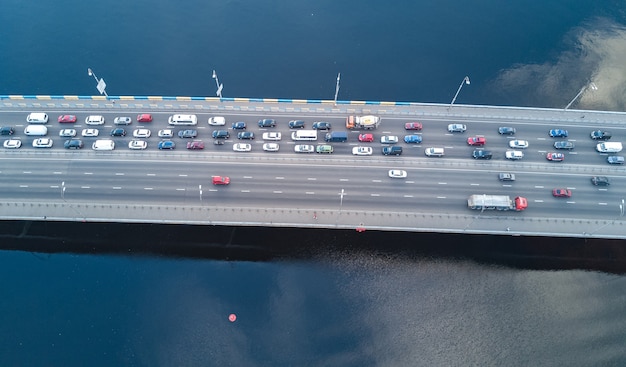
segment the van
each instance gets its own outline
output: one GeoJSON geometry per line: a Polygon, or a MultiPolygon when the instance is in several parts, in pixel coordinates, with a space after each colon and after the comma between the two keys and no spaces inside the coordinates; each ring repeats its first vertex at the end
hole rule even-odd
{"type": "Polygon", "coordinates": [[[620,142],[605,142],[597,144],[596,149],[598,152],[605,153],[616,153],[621,151],[622,149],[622,143],[620,142]]]}
{"type": "Polygon", "coordinates": [[[425,155],[431,157],[441,157],[445,155],[444,148],[439,148],[431,147],[425,149],[425,155]]]}
{"type": "Polygon", "coordinates": [[[48,123],[49,118],[47,114],[45,113],[30,113],[27,117],[27,122],[33,124],[44,124],[48,123]]]}
{"type": "Polygon", "coordinates": [[[169,125],[197,125],[197,117],[196,115],[176,114],[178,115],[173,115],[169,117],[168,121],[169,125]]]}
{"type": "Polygon", "coordinates": [[[325,141],[328,142],[346,142],[348,138],[348,136],[346,132],[339,132],[338,131],[334,132],[326,133],[325,137],[325,141]]]}
{"type": "Polygon", "coordinates": [[[292,140],[297,141],[316,141],[318,136],[316,130],[300,130],[292,132],[292,140]]]}
{"type": "Polygon", "coordinates": [[[46,136],[47,134],[47,127],[42,125],[29,125],[24,129],[24,134],[28,136],[46,136]]]}
{"type": "Polygon", "coordinates": [[[114,149],[115,145],[114,141],[110,139],[100,139],[95,141],[92,145],[92,149],[95,150],[101,151],[103,150],[107,151],[112,150],[114,149]]]}

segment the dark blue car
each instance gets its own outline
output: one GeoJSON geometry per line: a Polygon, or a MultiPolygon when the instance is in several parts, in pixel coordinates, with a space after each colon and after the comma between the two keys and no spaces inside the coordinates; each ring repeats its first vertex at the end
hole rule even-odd
{"type": "Polygon", "coordinates": [[[568,132],[567,130],[557,129],[553,129],[549,131],[549,136],[552,137],[568,137],[568,132]]]}
{"type": "Polygon", "coordinates": [[[236,130],[245,130],[246,128],[246,123],[244,122],[236,122],[232,124],[232,128],[236,130]]]}

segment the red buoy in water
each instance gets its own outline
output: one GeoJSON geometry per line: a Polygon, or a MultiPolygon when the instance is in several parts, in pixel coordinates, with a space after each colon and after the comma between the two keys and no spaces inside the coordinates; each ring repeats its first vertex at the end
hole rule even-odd
{"type": "Polygon", "coordinates": [[[229,321],[231,322],[235,322],[237,318],[237,316],[233,313],[234,314],[230,314],[228,317],[229,321]]]}

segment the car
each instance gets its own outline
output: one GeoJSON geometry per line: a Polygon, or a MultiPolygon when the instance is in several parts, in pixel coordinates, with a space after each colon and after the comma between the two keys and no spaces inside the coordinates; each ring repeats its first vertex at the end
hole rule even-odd
{"type": "Polygon", "coordinates": [[[235,122],[231,124],[232,129],[237,130],[245,130],[247,126],[245,122],[239,121],[240,122],[235,122]]]}
{"type": "Polygon", "coordinates": [[[596,186],[606,186],[610,185],[610,182],[608,177],[604,176],[592,176],[591,179],[592,184],[596,186]]]}
{"type": "Polygon", "coordinates": [[[105,122],[105,120],[103,116],[99,115],[89,115],[91,116],[87,116],[85,120],[85,124],[90,125],[103,125],[105,122]]]}
{"type": "Polygon", "coordinates": [[[277,143],[264,143],[262,147],[264,151],[273,152],[279,151],[279,144],[277,143]]]}
{"type": "Polygon", "coordinates": [[[276,123],[274,119],[263,119],[258,121],[258,127],[275,127],[276,125],[276,123]]]}
{"type": "Polygon", "coordinates": [[[333,153],[333,147],[330,145],[318,145],[316,148],[316,152],[318,153],[327,154],[333,153]]]}
{"type": "Polygon", "coordinates": [[[315,152],[315,147],[312,145],[295,145],[294,148],[294,152],[299,153],[311,153],[315,152]]]}
{"type": "Polygon", "coordinates": [[[608,156],[607,158],[607,162],[610,164],[620,164],[618,165],[624,164],[624,157],[622,156],[608,156]]]}
{"type": "Polygon", "coordinates": [[[572,191],[568,189],[564,188],[556,188],[552,190],[552,195],[555,197],[566,197],[568,198],[572,196],[572,191]]]}
{"type": "Polygon", "coordinates": [[[64,148],[67,149],[82,149],[83,147],[83,143],[81,140],[77,139],[69,139],[71,140],[66,140],[64,143],[64,148]]]}
{"type": "Polygon", "coordinates": [[[147,141],[143,140],[131,140],[128,145],[129,149],[134,150],[142,150],[146,149],[148,144],[147,141]]]}
{"type": "Polygon", "coordinates": [[[466,130],[466,125],[462,124],[449,124],[447,128],[449,132],[465,132],[466,130]]]}
{"type": "Polygon", "coordinates": [[[169,138],[173,137],[173,133],[174,133],[172,129],[161,129],[160,131],[159,129],[157,136],[163,138],[169,138]]]}
{"type": "Polygon", "coordinates": [[[233,151],[240,152],[247,152],[251,151],[251,144],[245,143],[237,143],[233,145],[233,151]]]}
{"type": "Polygon", "coordinates": [[[215,117],[210,117],[208,120],[208,124],[212,126],[224,126],[226,123],[225,117],[221,116],[213,116],[215,117]]]}
{"type": "Polygon", "coordinates": [[[137,117],[137,122],[151,122],[153,119],[151,114],[138,114],[137,117]]]}
{"type": "Polygon", "coordinates": [[[552,137],[568,137],[568,132],[567,130],[559,129],[553,129],[549,130],[549,136],[552,137]]]}
{"type": "Polygon", "coordinates": [[[516,179],[516,178],[515,174],[511,173],[499,173],[498,176],[499,180],[502,181],[515,181],[516,179]]]}
{"type": "Polygon", "coordinates": [[[486,138],[483,136],[475,136],[473,137],[469,137],[467,140],[467,144],[471,146],[484,146],[486,143],[486,138]]]}
{"type": "Polygon", "coordinates": [[[423,126],[422,123],[418,122],[409,122],[404,125],[405,130],[422,130],[423,126]]]}
{"type": "Polygon", "coordinates": [[[243,132],[239,132],[237,135],[237,138],[240,139],[244,139],[251,140],[255,138],[254,133],[252,132],[247,131],[243,132]]]}
{"type": "Polygon", "coordinates": [[[293,129],[300,128],[304,128],[305,126],[305,122],[302,120],[290,120],[288,124],[289,128],[293,129]]]}
{"type": "Polygon", "coordinates": [[[20,139],[7,139],[9,140],[5,140],[3,144],[4,148],[9,149],[17,149],[21,147],[22,143],[20,139]]]}
{"type": "Polygon", "coordinates": [[[610,140],[612,136],[613,135],[609,132],[608,131],[596,130],[597,131],[592,131],[590,134],[591,139],[596,140],[610,140]]]}
{"type": "Polygon", "coordinates": [[[393,169],[388,171],[388,176],[391,178],[405,178],[407,177],[407,173],[405,170],[393,169]]]}
{"type": "Polygon", "coordinates": [[[488,160],[492,158],[492,152],[490,151],[485,150],[481,149],[475,149],[472,154],[472,157],[475,159],[488,159],[488,160]]]}
{"type": "Polygon", "coordinates": [[[195,141],[191,141],[187,142],[186,147],[187,149],[192,150],[200,150],[204,149],[205,145],[203,141],[199,140],[193,140],[195,141]]]}
{"type": "Polygon", "coordinates": [[[228,185],[230,182],[230,178],[227,176],[212,176],[212,184],[215,185],[228,185]]]}
{"type": "Polygon", "coordinates": [[[109,139],[100,139],[95,141],[92,145],[92,149],[98,151],[110,151],[114,150],[115,146],[115,142],[113,140],[109,139]]]}
{"type": "Polygon", "coordinates": [[[187,130],[182,130],[178,132],[178,137],[181,138],[187,139],[188,138],[194,138],[198,136],[197,130],[189,129],[185,129],[187,130]]]}
{"type": "Polygon", "coordinates": [[[357,146],[352,148],[352,154],[361,156],[372,155],[373,151],[374,150],[370,147],[361,147],[357,146]]]}
{"type": "Polygon", "coordinates": [[[365,134],[359,134],[358,139],[358,141],[363,142],[373,142],[374,140],[374,135],[372,134],[367,133],[365,134]]]}
{"type": "Polygon", "coordinates": [[[116,137],[121,137],[126,136],[126,132],[125,129],[121,128],[115,128],[111,130],[110,135],[116,137]]]}
{"type": "Polygon", "coordinates": [[[9,135],[13,135],[14,134],[14,130],[13,127],[7,126],[3,126],[5,127],[0,127],[0,135],[5,136],[9,135]]]}
{"type": "Polygon", "coordinates": [[[553,144],[553,145],[555,149],[559,149],[570,150],[574,148],[575,146],[573,142],[569,141],[558,141],[553,144]]]}
{"type": "Polygon", "coordinates": [[[75,129],[62,129],[61,131],[60,129],[59,136],[62,137],[75,137],[77,133],[75,129]]]}
{"type": "Polygon", "coordinates": [[[280,132],[264,132],[262,136],[263,140],[266,140],[277,141],[281,140],[282,136],[280,132]]]}
{"type": "Polygon", "coordinates": [[[422,136],[417,134],[412,134],[410,135],[406,135],[404,138],[404,142],[410,144],[418,144],[422,142],[422,136]]]}
{"type": "Polygon", "coordinates": [[[128,125],[132,123],[132,121],[131,117],[124,116],[122,117],[115,117],[114,120],[114,124],[117,125],[128,125]]]}
{"type": "Polygon", "coordinates": [[[214,145],[225,145],[225,143],[223,139],[214,139],[213,142],[214,145]]]}
{"type": "Polygon", "coordinates": [[[514,150],[507,150],[505,154],[505,156],[507,159],[514,160],[519,160],[523,158],[524,154],[522,151],[514,150]]]}
{"type": "Polygon", "coordinates": [[[386,146],[382,148],[382,154],[385,155],[401,155],[403,152],[403,148],[400,146],[386,146]]]}
{"type": "Polygon", "coordinates": [[[176,145],[174,141],[170,140],[161,140],[158,144],[158,146],[157,146],[159,150],[171,150],[175,149],[176,145]]]}
{"type": "Polygon", "coordinates": [[[312,128],[316,130],[330,130],[331,128],[331,124],[328,122],[319,121],[313,123],[312,128]]]}
{"type": "Polygon", "coordinates": [[[99,134],[99,130],[97,129],[90,128],[88,129],[84,129],[81,131],[81,135],[84,137],[97,137],[99,134]]]}
{"type": "Polygon", "coordinates": [[[151,131],[148,129],[135,129],[133,132],[133,137],[138,138],[149,138],[151,135],[151,131]]]}
{"type": "Polygon", "coordinates": [[[397,136],[383,135],[385,136],[381,136],[380,141],[383,144],[395,144],[398,142],[398,138],[397,136]]]}
{"type": "Polygon", "coordinates": [[[498,133],[501,135],[513,135],[516,133],[516,129],[512,127],[499,127],[498,129],[498,133]]]}
{"type": "Polygon", "coordinates": [[[74,115],[60,115],[58,118],[58,122],[61,123],[73,123],[77,122],[77,117],[74,115]]]}
{"type": "Polygon", "coordinates": [[[564,161],[565,157],[565,154],[556,152],[550,152],[546,154],[546,159],[550,161],[559,162],[564,161]]]}
{"type": "Polygon", "coordinates": [[[509,147],[511,148],[520,149],[524,149],[528,148],[529,144],[528,141],[524,140],[520,140],[516,139],[517,140],[513,140],[509,141],[509,147]]]}
{"type": "Polygon", "coordinates": [[[32,146],[36,148],[51,148],[53,145],[53,140],[49,138],[38,138],[33,141],[32,146]]]}
{"type": "Polygon", "coordinates": [[[228,131],[226,130],[216,130],[212,132],[212,137],[215,139],[226,139],[230,137],[230,135],[228,131]]]}

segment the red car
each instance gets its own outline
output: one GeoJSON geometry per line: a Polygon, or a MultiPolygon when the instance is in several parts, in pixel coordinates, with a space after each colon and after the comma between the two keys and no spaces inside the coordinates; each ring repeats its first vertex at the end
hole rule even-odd
{"type": "Polygon", "coordinates": [[[407,122],[409,123],[405,123],[405,130],[422,130],[423,126],[422,123],[416,122],[407,122]]]}
{"type": "Polygon", "coordinates": [[[374,138],[373,134],[360,134],[358,138],[359,141],[362,142],[371,142],[375,139],[374,138]]]}
{"type": "Polygon", "coordinates": [[[58,118],[58,122],[61,123],[74,123],[77,121],[77,117],[74,115],[60,115],[58,118]]]}
{"type": "Polygon", "coordinates": [[[484,146],[486,142],[486,138],[482,136],[473,136],[475,137],[470,137],[467,139],[467,143],[472,146],[484,146]]]}
{"type": "Polygon", "coordinates": [[[213,185],[228,185],[230,182],[230,178],[226,176],[214,176],[213,175],[212,180],[213,185]]]}
{"type": "Polygon", "coordinates": [[[137,117],[137,122],[150,122],[152,121],[152,117],[151,114],[139,114],[137,117]]]}
{"type": "Polygon", "coordinates": [[[554,197],[568,197],[568,198],[572,196],[572,191],[568,189],[564,188],[556,188],[552,190],[552,193],[554,197]]]}
{"type": "Polygon", "coordinates": [[[195,141],[193,141],[187,142],[187,149],[194,150],[199,150],[204,149],[204,142],[199,140],[195,141]]]}
{"type": "Polygon", "coordinates": [[[565,157],[566,156],[562,153],[550,152],[552,153],[547,153],[546,158],[547,160],[552,161],[559,162],[564,161],[565,157]]]}

